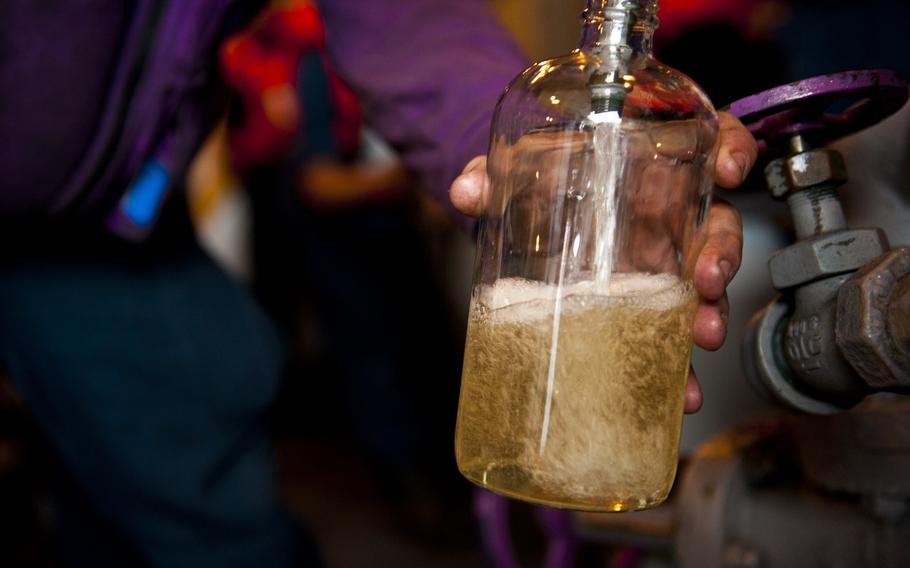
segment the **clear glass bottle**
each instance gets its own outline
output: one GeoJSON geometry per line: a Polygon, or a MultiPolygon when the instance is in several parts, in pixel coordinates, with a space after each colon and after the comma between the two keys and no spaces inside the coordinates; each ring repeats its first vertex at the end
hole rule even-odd
{"type": "Polygon", "coordinates": [[[488,164],[491,185],[481,222],[456,434],[456,457],[461,472],[474,483],[500,494],[557,507],[602,511],[636,510],[658,504],[666,498],[676,473],[685,387],[692,346],[692,321],[698,303],[692,277],[711,195],[718,124],[711,102],[691,79],[655,60],[650,51],[656,25],[657,0],[588,0],[580,46],[570,54],[533,65],[512,82],[500,100],[494,118],[488,164]]]}

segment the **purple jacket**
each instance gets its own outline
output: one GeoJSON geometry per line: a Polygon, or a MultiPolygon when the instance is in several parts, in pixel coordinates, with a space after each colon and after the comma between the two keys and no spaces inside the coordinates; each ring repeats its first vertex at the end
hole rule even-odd
{"type": "MultiPolygon", "coordinates": [[[[230,20],[235,22],[240,8],[258,3],[233,0],[98,0],[91,2],[4,0],[0,19],[0,218],[97,216],[117,232],[140,236],[115,215],[140,180],[159,179],[170,188],[180,185],[189,162],[218,114],[215,52],[230,20]]],[[[331,54],[340,73],[360,95],[367,122],[384,136],[442,200],[452,179],[472,156],[486,152],[492,110],[505,85],[524,68],[526,61],[491,13],[487,0],[320,0],[331,54]]]]}

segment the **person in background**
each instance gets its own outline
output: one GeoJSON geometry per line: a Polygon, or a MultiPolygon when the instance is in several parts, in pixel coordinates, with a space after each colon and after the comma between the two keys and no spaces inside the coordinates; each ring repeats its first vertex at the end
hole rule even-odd
{"type": "Polygon", "coordinates": [[[253,288],[257,299],[281,329],[289,347],[289,366],[275,419],[286,428],[308,426],[324,436],[349,431],[406,532],[431,545],[464,541],[471,520],[468,484],[458,473],[450,445],[439,441],[453,439],[462,339],[454,338],[452,320],[417,224],[418,204],[413,176],[363,126],[359,103],[328,60],[319,8],[308,1],[272,3],[251,27],[227,39],[221,53],[225,79],[232,91],[228,137],[232,164],[241,176],[252,206],[253,288]],[[302,418],[299,409],[315,396],[325,402],[302,418]],[[324,367],[315,369],[313,350],[306,343],[319,343],[324,367]]]}
{"type": "MultiPolygon", "coordinates": [[[[7,0],[0,9],[0,247],[0,359],[49,441],[59,465],[60,560],[64,566],[285,566],[318,564],[315,553],[277,502],[271,453],[261,420],[280,383],[283,354],[276,330],[250,296],[219,269],[196,243],[182,189],[187,164],[223,109],[224,89],[217,72],[217,49],[225,36],[248,22],[261,3],[226,0],[99,0],[94,2],[7,0]]],[[[461,214],[479,215],[486,179],[484,160],[491,112],[503,87],[526,63],[483,0],[326,0],[320,3],[327,31],[329,57],[361,101],[365,117],[431,191],[461,214]]],[[[709,236],[696,269],[696,286],[704,299],[695,321],[695,342],[711,349],[724,339],[725,287],[737,270],[741,252],[741,227],[735,210],[719,201],[709,214],[709,236]]],[[[754,141],[735,119],[724,114],[716,180],[726,188],[740,184],[756,158],[754,141]]],[[[687,410],[696,410],[702,398],[693,377],[687,392],[687,410]]]]}

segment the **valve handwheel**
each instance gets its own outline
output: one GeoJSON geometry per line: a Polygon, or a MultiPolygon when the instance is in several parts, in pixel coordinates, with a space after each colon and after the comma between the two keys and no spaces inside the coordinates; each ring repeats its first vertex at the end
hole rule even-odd
{"type": "Polygon", "coordinates": [[[759,391],[793,409],[812,414],[831,414],[843,411],[862,399],[867,391],[866,377],[855,377],[853,360],[848,367],[838,355],[845,356],[832,324],[818,326],[808,333],[799,326],[808,321],[834,322],[838,299],[838,288],[813,287],[812,302],[798,305],[793,289],[822,279],[837,278],[856,269],[856,262],[868,263],[880,252],[874,245],[867,250],[854,244],[866,237],[886,248],[873,229],[848,229],[835,189],[846,177],[842,156],[824,145],[872,126],[898,111],[910,96],[906,82],[891,70],[863,70],[813,77],[765,91],[733,102],[727,110],[739,118],[758,141],[759,149],[772,160],[765,171],[769,191],[776,199],[787,198],[799,240],[774,256],[768,266],[784,293],[755,315],[747,326],[744,353],[746,375],[759,391]],[[821,248],[828,249],[823,263],[813,244],[833,237],[836,241],[821,248]],[[801,271],[800,265],[811,265],[810,259],[826,269],[812,275],[801,271]],[[802,349],[802,336],[812,337],[812,350],[802,349]]]}
{"type": "Polygon", "coordinates": [[[907,83],[895,71],[879,69],[842,72],[805,79],[749,96],[734,102],[725,109],[739,118],[755,137],[762,152],[785,146],[792,137],[801,135],[818,147],[876,124],[899,110],[908,99],[907,83]]]}

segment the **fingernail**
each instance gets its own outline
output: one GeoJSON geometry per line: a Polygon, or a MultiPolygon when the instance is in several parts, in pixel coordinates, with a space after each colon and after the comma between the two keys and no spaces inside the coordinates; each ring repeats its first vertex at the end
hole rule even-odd
{"type": "Polygon", "coordinates": [[[726,284],[729,284],[732,276],[732,264],[727,260],[722,260],[718,262],[718,267],[722,274],[724,278],[726,284]]]}
{"type": "Polygon", "coordinates": [[[731,157],[737,165],[740,171],[741,182],[745,181],[748,173],[748,165],[749,160],[745,153],[737,151],[732,153],[731,157]]]}

